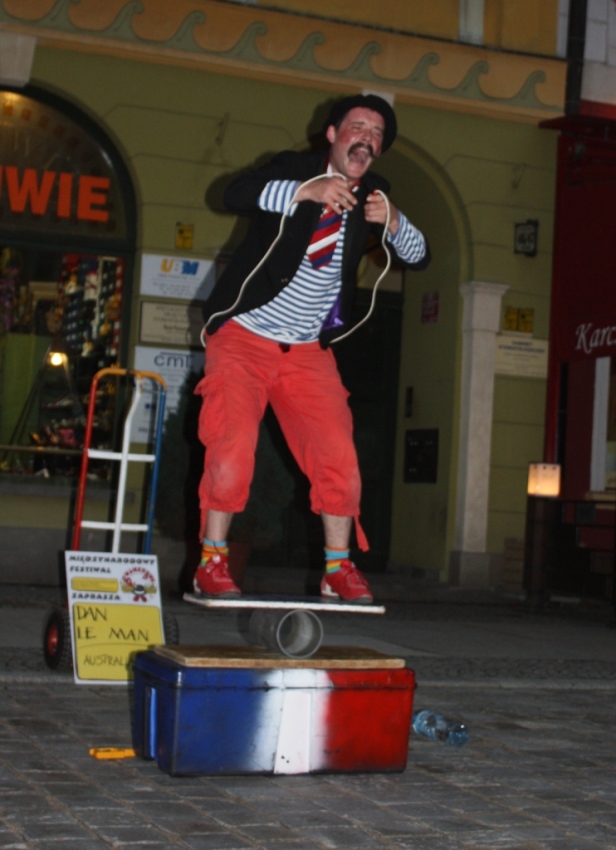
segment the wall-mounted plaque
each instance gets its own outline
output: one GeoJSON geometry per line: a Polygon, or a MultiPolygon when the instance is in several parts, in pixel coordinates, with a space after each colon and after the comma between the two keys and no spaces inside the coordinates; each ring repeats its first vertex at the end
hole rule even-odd
{"type": "Polygon", "coordinates": [[[142,302],[141,306],[140,327],[139,339],[140,343],[167,345],[175,345],[193,348],[201,348],[200,335],[204,323],[200,307],[198,305],[163,302],[142,302]]]}
{"type": "Polygon", "coordinates": [[[546,378],[548,366],[548,340],[537,340],[528,335],[511,333],[513,334],[498,334],[496,340],[496,347],[495,370],[496,374],[530,378],[546,378]]]}

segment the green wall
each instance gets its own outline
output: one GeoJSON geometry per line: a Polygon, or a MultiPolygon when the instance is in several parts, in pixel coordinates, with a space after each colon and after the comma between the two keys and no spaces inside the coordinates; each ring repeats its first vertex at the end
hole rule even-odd
{"type": "MultiPolygon", "coordinates": [[[[534,337],[548,339],[556,149],[556,135],[534,126],[427,109],[412,109],[397,107],[401,134],[413,141],[406,145],[425,173],[416,188],[425,228],[432,245],[434,260],[429,272],[408,276],[405,334],[402,356],[400,408],[393,560],[446,572],[454,536],[457,468],[457,432],[459,412],[462,301],[457,287],[468,279],[508,285],[502,306],[531,307],[535,312],[534,337]],[[401,484],[403,433],[408,428],[438,427],[440,431],[438,484],[401,484]],[[530,219],[539,219],[539,251],[536,258],[513,254],[514,223],[530,219]],[[441,314],[438,325],[419,325],[421,293],[434,288],[441,293],[441,314]],[[416,402],[412,420],[404,419],[402,406],[405,386],[414,386],[416,402]]],[[[503,553],[505,537],[523,537],[527,464],[542,457],[545,381],[496,375],[495,388],[488,531],[488,552],[503,553]]]]}
{"type": "MultiPolygon", "coordinates": [[[[9,333],[0,339],[0,386],[2,394],[2,404],[0,410],[0,444],[8,444],[16,426],[26,409],[31,389],[40,370],[44,367],[45,357],[50,342],[49,338],[26,334],[9,333]]],[[[37,409],[36,404],[32,404],[30,414],[23,422],[23,433],[26,434],[35,425],[37,409]]],[[[28,455],[19,458],[27,467],[28,455]]]]}
{"type": "MultiPolygon", "coordinates": [[[[405,299],[400,366],[400,384],[394,486],[391,559],[395,562],[439,570],[446,561],[449,538],[451,473],[455,453],[454,438],[459,307],[460,259],[461,249],[448,190],[444,183],[441,169],[406,137],[401,137],[392,151],[378,163],[378,168],[392,183],[392,198],[429,239],[433,260],[426,271],[405,273],[404,295],[405,299]],[[403,475],[405,434],[408,429],[434,429],[439,429],[439,458],[437,482],[433,484],[405,483],[403,475]],[[439,321],[433,324],[421,324],[421,306],[423,293],[439,292],[439,321]],[[413,388],[413,416],[405,417],[406,387],[413,388]]],[[[407,111],[399,107],[398,112],[403,121],[407,111]]]]}

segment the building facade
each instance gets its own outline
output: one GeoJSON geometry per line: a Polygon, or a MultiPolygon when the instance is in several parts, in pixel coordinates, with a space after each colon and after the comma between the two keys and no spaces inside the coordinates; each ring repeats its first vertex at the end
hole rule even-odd
{"type": "MultiPolygon", "coordinates": [[[[428,235],[434,259],[428,271],[412,275],[394,269],[386,280],[372,348],[369,329],[357,351],[389,351],[378,372],[362,381],[349,365],[359,420],[358,441],[368,483],[363,511],[380,560],[369,567],[429,571],[460,585],[487,586],[496,582],[508,541],[523,537],[527,464],[543,457],[558,135],[538,126],[565,116],[568,7],[557,1],[459,0],[355,3],[290,0],[268,3],[219,0],[72,2],[65,0],[0,0],[1,173],[0,194],[2,273],[0,534],[5,574],[34,580],[55,575],[58,550],[66,549],[72,506],[70,469],[79,451],[78,422],[93,370],[109,363],[160,370],[178,389],[191,369],[200,369],[198,308],[227,252],[239,242],[241,226],[221,208],[220,191],[227,176],[282,148],[302,149],[318,135],[331,100],[344,94],[374,90],[393,101],[399,124],[398,140],[376,167],[392,183],[392,199],[428,235]],[[64,385],[45,359],[60,339],[71,366],[64,385]],[[12,450],[37,442],[77,452],[52,458],[12,450]],[[379,424],[376,408],[391,410],[388,422],[379,424]],[[66,403],[66,417],[52,406],[66,403]]],[[[102,469],[91,510],[105,514],[109,484],[102,469]]],[[[378,253],[368,257],[360,284],[369,289],[379,265],[378,253]]],[[[357,361],[356,354],[340,352],[341,360],[357,361]]],[[[117,399],[105,400],[112,419],[117,399]]]]}

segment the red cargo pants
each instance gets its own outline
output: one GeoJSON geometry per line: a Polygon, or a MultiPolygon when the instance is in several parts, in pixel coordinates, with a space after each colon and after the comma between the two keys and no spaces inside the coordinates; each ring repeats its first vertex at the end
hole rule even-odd
{"type": "Polygon", "coordinates": [[[199,424],[199,438],[206,447],[204,469],[199,489],[202,537],[208,509],[231,513],[241,512],[246,504],[253,475],[259,426],[269,401],[291,451],[310,482],[311,507],[314,512],[354,517],[359,548],[365,551],[369,545],[358,522],[361,488],[348,394],[341,381],[333,353],[316,342],[284,346],[256,335],[231,320],[207,339],[205,375],[194,391],[203,398],[199,424]]]}

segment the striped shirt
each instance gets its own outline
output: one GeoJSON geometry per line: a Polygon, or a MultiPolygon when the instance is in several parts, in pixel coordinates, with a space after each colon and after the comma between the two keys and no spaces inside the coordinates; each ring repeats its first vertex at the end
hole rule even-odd
{"type": "MultiPolygon", "coordinates": [[[[292,280],[269,303],[246,313],[235,316],[233,320],[257,335],[282,343],[291,344],[312,342],[317,340],[324,322],[331,310],[341,289],[342,255],[348,212],[344,212],[337,243],[331,262],[319,269],[315,269],[305,255],[292,280]]],[[[388,234],[387,239],[395,248],[398,255],[404,262],[415,262],[421,260],[426,250],[424,237],[408,220],[403,214],[399,212],[399,228],[394,238],[388,234]]],[[[300,185],[300,181],[274,180],[266,185],[259,198],[259,205],[262,210],[282,214],[293,215],[298,204],[290,205],[295,192],[300,185]]]]}

